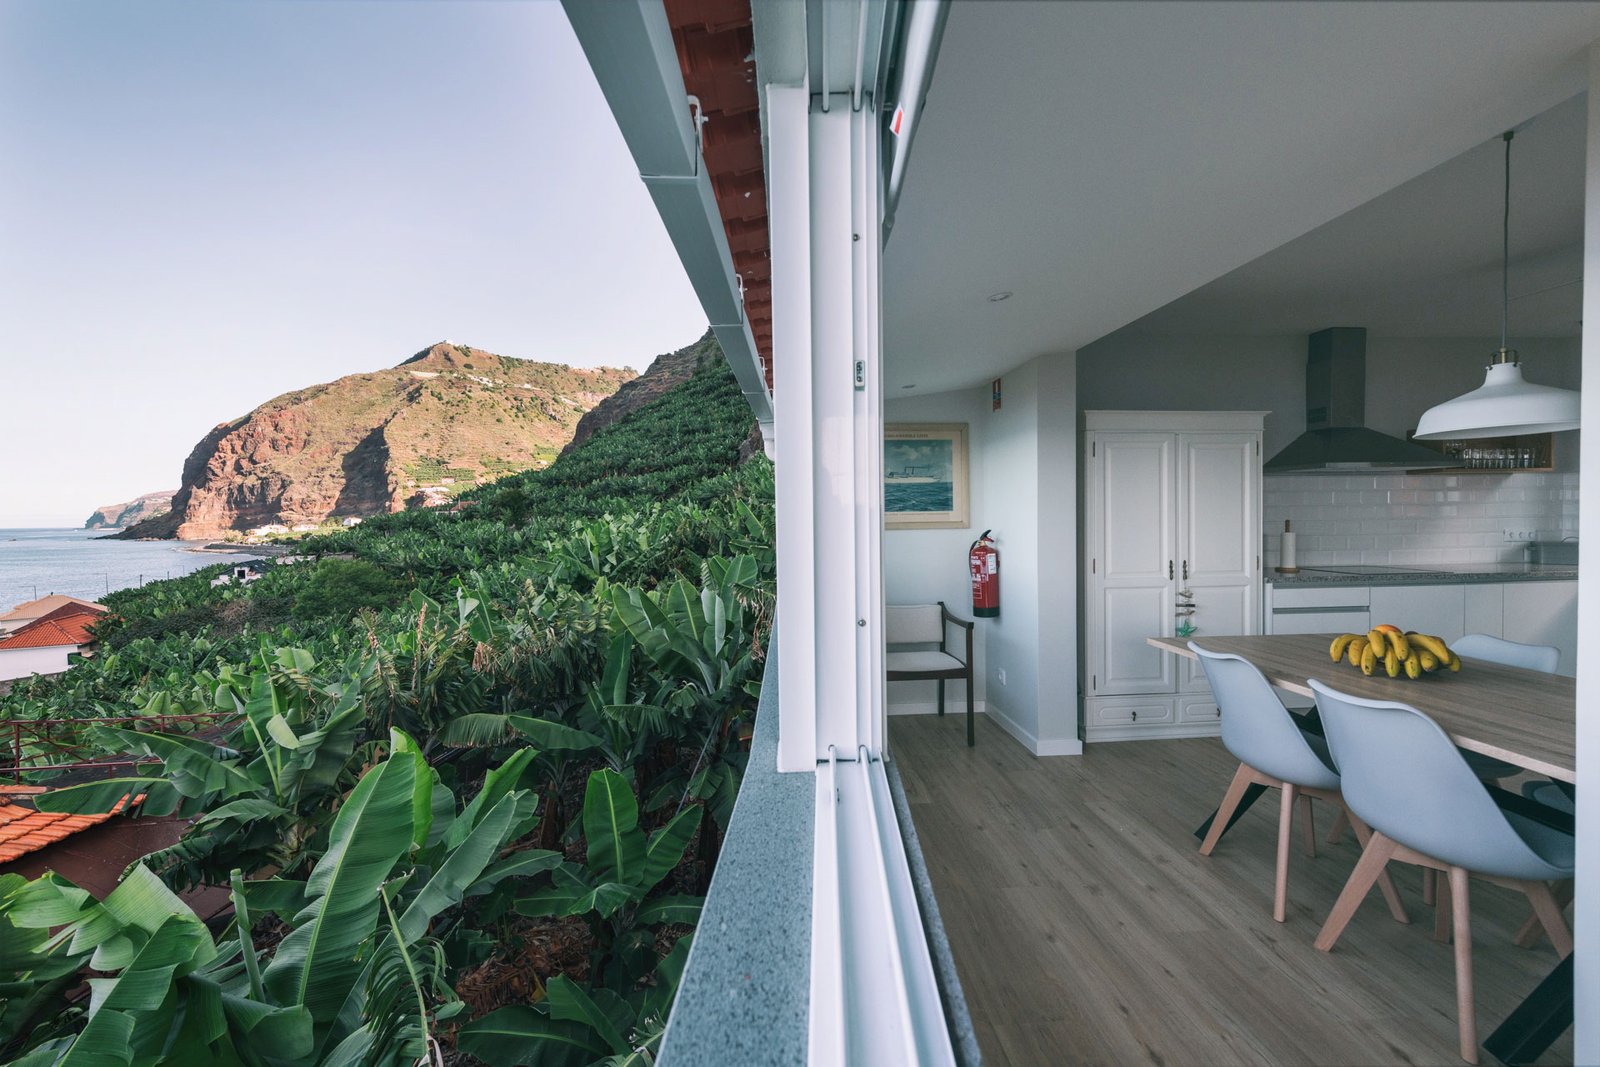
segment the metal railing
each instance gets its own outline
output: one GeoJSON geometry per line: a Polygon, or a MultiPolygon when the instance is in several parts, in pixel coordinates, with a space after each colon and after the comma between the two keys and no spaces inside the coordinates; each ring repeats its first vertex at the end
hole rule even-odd
{"type": "Polygon", "coordinates": [[[0,761],[0,776],[20,784],[24,775],[91,770],[113,771],[160,761],[153,756],[109,753],[92,735],[96,727],[112,727],[143,732],[179,733],[202,736],[217,736],[241,717],[235,710],[187,714],[59,719],[0,719],[0,737],[5,738],[6,750],[0,761]]]}

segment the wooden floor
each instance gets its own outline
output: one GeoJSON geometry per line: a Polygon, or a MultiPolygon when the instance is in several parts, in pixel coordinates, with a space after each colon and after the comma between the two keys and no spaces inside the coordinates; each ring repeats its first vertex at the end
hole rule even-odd
{"type": "MultiPolygon", "coordinates": [[[[1200,857],[1192,831],[1219,801],[1236,764],[1216,739],[1091,744],[1085,756],[1037,759],[980,715],[976,749],[965,747],[963,715],[893,717],[889,732],[987,1065],[1135,1064],[1458,1064],[1452,950],[1431,940],[1433,911],[1422,904],[1416,868],[1393,869],[1413,923],[1398,926],[1373,892],[1331,954],[1318,953],[1311,942],[1359,855],[1352,837],[1307,859],[1296,842],[1290,865],[1288,922],[1270,919],[1278,794],[1271,792],[1230,831],[1211,858],[1200,857]]],[[[1547,941],[1528,951],[1511,943],[1528,910],[1524,897],[1474,880],[1471,899],[1480,1042],[1557,961],[1547,941]]],[[[1573,1052],[1570,1030],[1539,1063],[1571,1063],[1573,1052]]],[[[1319,804],[1316,821],[1320,840],[1332,819],[1319,804]]]]}

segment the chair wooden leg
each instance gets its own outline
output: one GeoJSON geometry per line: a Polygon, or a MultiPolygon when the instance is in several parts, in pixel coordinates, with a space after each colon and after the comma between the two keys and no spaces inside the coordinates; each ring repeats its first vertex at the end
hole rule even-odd
{"type": "Polygon", "coordinates": [[[936,680],[937,690],[937,714],[942,718],[945,714],[945,680],[941,678],[936,680]]]}
{"type": "Polygon", "coordinates": [[[1296,786],[1285,782],[1281,788],[1281,796],[1273,912],[1273,919],[1281,924],[1286,921],[1287,888],[1290,844],[1295,803],[1300,795],[1296,786]]]}
{"type": "Polygon", "coordinates": [[[1254,779],[1251,769],[1245,764],[1241,763],[1238,767],[1219,808],[1213,817],[1210,829],[1200,847],[1199,851],[1201,855],[1210,856],[1234,812],[1238,807],[1245,792],[1254,779]]]}
{"type": "Polygon", "coordinates": [[[1474,1064],[1478,1062],[1471,948],[1470,916],[1467,872],[1462,868],[1452,866],[1449,871],[1449,894],[1451,898],[1455,943],[1456,988],[1461,1057],[1466,1063],[1474,1064]]]}
{"type": "Polygon", "coordinates": [[[1347,810],[1340,808],[1326,838],[1326,844],[1337,845],[1342,841],[1344,831],[1349,823],[1347,810]]]}
{"type": "Polygon", "coordinates": [[[1436,872],[1431,868],[1422,868],[1422,897],[1424,905],[1431,906],[1436,906],[1436,872]]]}
{"type": "MultiPolygon", "coordinates": [[[[1409,915],[1385,865],[1377,879],[1377,883],[1393,918],[1400,923],[1409,925],[1409,915]]],[[[1345,809],[1340,810],[1355,833],[1359,843],[1365,848],[1371,835],[1371,830],[1362,820],[1345,809]]]]}
{"type": "Polygon", "coordinates": [[[1435,872],[1436,900],[1433,940],[1449,945],[1451,936],[1452,894],[1452,886],[1445,872],[1435,872]]]}
{"type": "Polygon", "coordinates": [[[1532,904],[1535,915],[1543,929],[1548,935],[1559,956],[1564,958],[1573,951],[1573,940],[1562,913],[1562,908],[1547,883],[1540,882],[1529,882],[1524,884],[1523,889],[1532,904]]]}
{"type": "Polygon", "coordinates": [[[1396,843],[1379,832],[1373,831],[1358,862],[1317,937],[1314,943],[1316,948],[1322,951],[1330,951],[1357,910],[1373,884],[1384,871],[1386,864],[1397,848],[1396,843]]]}
{"type": "Polygon", "coordinates": [[[1300,806],[1302,811],[1303,821],[1302,830],[1305,854],[1309,858],[1316,858],[1317,854],[1315,830],[1313,818],[1312,797],[1302,794],[1300,798],[1300,806]]]}
{"type": "Polygon", "coordinates": [[[966,679],[967,713],[967,743],[969,747],[973,747],[975,743],[975,714],[974,691],[974,677],[969,669],[966,679]]]}
{"type": "MultiPolygon", "coordinates": [[[[1520,947],[1530,948],[1537,944],[1545,932],[1545,928],[1539,917],[1537,910],[1533,910],[1520,928],[1513,942],[1520,947]]],[[[1557,884],[1551,892],[1558,909],[1563,909],[1572,899],[1572,881],[1568,880],[1557,884]]]]}

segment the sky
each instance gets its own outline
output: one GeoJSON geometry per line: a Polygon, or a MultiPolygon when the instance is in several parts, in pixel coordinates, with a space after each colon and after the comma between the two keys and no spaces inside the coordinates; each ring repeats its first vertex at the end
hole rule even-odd
{"type": "Polygon", "coordinates": [[[653,356],[697,340],[707,324],[563,12],[555,0],[235,0],[0,0],[0,526],[80,526],[96,506],[179,485],[183,459],[208,430],[287,390],[397,363],[441,339],[520,358],[643,369],[653,356]]]}

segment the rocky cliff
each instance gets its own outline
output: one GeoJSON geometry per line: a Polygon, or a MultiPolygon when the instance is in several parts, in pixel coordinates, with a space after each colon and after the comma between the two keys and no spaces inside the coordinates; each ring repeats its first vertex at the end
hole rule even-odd
{"type": "Polygon", "coordinates": [[[691,378],[704,361],[717,357],[722,350],[709,328],[699,340],[684,348],[657,356],[644,373],[626,383],[612,395],[601,401],[581,418],[564,452],[584,442],[597,431],[620,421],[636,410],[657,399],[691,378]]]}
{"type": "Polygon", "coordinates": [[[97,529],[120,528],[163,515],[170,511],[176,489],[145,494],[131,501],[98,507],[84,524],[84,529],[97,529]]]}
{"type": "Polygon", "coordinates": [[[443,341],[386,370],[349,376],[276,397],[240,418],[217,426],[190,453],[170,513],[127,529],[119,536],[209,539],[270,524],[294,526],[401,510],[408,506],[447,502],[455,492],[509,473],[547,465],[571,438],[580,418],[634,377],[632,370],[609,368],[587,369],[508,358],[443,341]]]}

